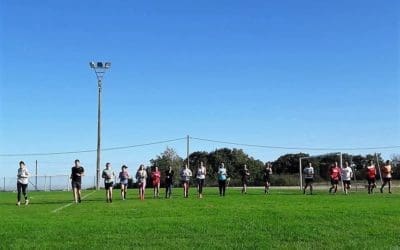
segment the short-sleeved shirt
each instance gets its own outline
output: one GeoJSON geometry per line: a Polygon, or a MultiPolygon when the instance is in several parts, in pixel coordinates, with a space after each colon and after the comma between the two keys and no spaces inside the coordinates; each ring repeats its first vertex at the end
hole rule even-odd
{"type": "Polygon", "coordinates": [[[71,177],[72,181],[77,182],[81,182],[81,176],[84,172],[84,168],[81,166],[77,166],[79,167],[74,166],[73,168],[72,166],[71,173],[71,177]],[[77,175],[78,173],[79,175],[79,176],[77,175]]]}
{"type": "Polygon", "coordinates": [[[192,175],[192,171],[189,169],[183,168],[185,169],[182,169],[181,173],[181,177],[182,181],[189,181],[192,175]]]}
{"type": "Polygon", "coordinates": [[[146,170],[139,170],[137,173],[136,177],[139,183],[143,183],[146,182],[147,174],[146,170]]]}
{"type": "Polygon", "coordinates": [[[374,165],[370,165],[372,166],[368,166],[367,169],[367,178],[372,179],[376,178],[376,169],[374,165]]]}
{"type": "Polygon", "coordinates": [[[151,173],[152,181],[156,183],[160,182],[161,173],[159,171],[155,171],[151,173]]]}
{"type": "Polygon", "coordinates": [[[314,168],[309,166],[308,166],[303,170],[304,176],[305,174],[305,179],[313,179],[314,177],[314,168]]]}
{"type": "Polygon", "coordinates": [[[28,170],[25,168],[19,168],[18,171],[17,178],[17,182],[18,182],[22,184],[28,184],[28,180],[29,174],[28,170]]]}
{"type": "Polygon", "coordinates": [[[129,179],[129,173],[126,171],[121,171],[119,174],[119,178],[121,182],[126,181],[129,179]]]}
{"type": "Polygon", "coordinates": [[[115,175],[113,170],[111,169],[104,169],[102,175],[102,176],[104,179],[105,183],[112,183],[114,180],[115,175]]]}
{"type": "Polygon", "coordinates": [[[330,178],[333,180],[339,180],[341,171],[340,168],[335,166],[336,167],[331,168],[330,171],[330,178]]]}
{"type": "Polygon", "coordinates": [[[223,181],[225,181],[227,178],[227,173],[226,168],[219,168],[218,173],[218,180],[223,181]]]}
{"type": "Polygon", "coordinates": [[[342,180],[345,181],[350,181],[351,179],[351,177],[353,172],[351,168],[349,167],[344,167],[346,168],[342,168],[341,171],[342,180]]]}

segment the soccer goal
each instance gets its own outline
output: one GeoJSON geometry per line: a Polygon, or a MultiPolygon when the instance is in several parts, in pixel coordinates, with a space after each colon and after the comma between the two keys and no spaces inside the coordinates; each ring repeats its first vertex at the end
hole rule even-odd
{"type": "MultiPolygon", "coordinates": [[[[319,155],[312,156],[302,157],[299,158],[299,176],[300,190],[304,189],[303,188],[303,167],[302,165],[304,160],[308,160],[318,158],[330,156],[336,156],[338,157],[339,165],[342,169],[343,165],[343,156],[342,152],[334,152],[336,153],[331,153],[319,155]]],[[[343,182],[342,184],[342,189],[343,187],[343,182]]]]}

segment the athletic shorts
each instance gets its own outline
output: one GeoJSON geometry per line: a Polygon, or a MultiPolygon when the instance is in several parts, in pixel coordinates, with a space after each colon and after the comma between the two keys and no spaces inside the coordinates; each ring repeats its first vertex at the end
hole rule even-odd
{"type": "Polygon", "coordinates": [[[305,183],[308,184],[313,183],[314,179],[312,178],[305,178],[305,183]]]}
{"type": "Polygon", "coordinates": [[[264,182],[265,183],[269,183],[270,181],[270,177],[265,177],[263,178],[264,182]]]}
{"type": "Polygon", "coordinates": [[[386,182],[388,182],[392,180],[392,178],[390,177],[385,177],[382,179],[386,182]]]}
{"type": "Polygon", "coordinates": [[[109,182],[111,183],[105,183],[105,189],[107,190],[113,187],[113,182],[109,182]]]}
{"type": "Polygon", "coordinates": [[[339,181],[338,179],[331,179],[331,185],[336,185],[340,182],[339,181]]]}
{"type": "Polygon", "coordinates": [[[160,183],[159,179],[158,181],[152,181],[152,183],[154,187],[157,186],[159,185],[157,184],[161,184],[160,183]]]}
{"type": "Polygon", "coordinates": [[[72,188],[81,189],[81,182],[76,181],[72,181],[71,184],[72,188]]]}
{"type": "Polygon", "coordinates": [[[343,184],[347,185],[351,185],[351,181],[349,180],[343,180],[343,184]]]}
{"type": "Polygon", "coordinates": [[[248,180],[249,179],[246,178],[242,179],[242,181],[243,185],[247,185],[248,184],[248,180]]]}
{"type": "Polygon", "coordinates": [[[369,185],[374,184],[375,184],[376,180],[376,178],[368,178],[367,180],[369,185]]]}
{"type": "Polygon", "coordinates": [[[189,184],[189,180],[183,180],[181,181],[182,185],[186,183],[187,184],[189,184]]]}
{"type": "Polygon", "coordinates": [[[123,185],[127,186],[128,184],[128,180],[122,180],[124,181],[121,180],[120,184],[123,185]]]}

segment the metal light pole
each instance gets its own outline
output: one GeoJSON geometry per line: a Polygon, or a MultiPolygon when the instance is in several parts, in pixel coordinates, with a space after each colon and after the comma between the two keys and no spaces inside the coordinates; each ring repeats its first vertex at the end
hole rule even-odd
{"type": "Polygon", "coordinates": [[[105,73],[107,69],[111,68],[111,63],[109,62],[90,62],[89,64],[90,66],[94,71],[96,75],[98,82],[98,115],[97,146],[97,150],[96,171],[96,190],[99,190],[100,186],[100,163],[101,141],[101,100],[102,84],[102,80],[105,73]]]}
{"type": "Polygon", "coordinates": [[[189,158],[190,152],[189,148],[190,144],[190,137],[191,136],[187,135],[187,165],[189,169],[190,167],[190,160],[189,158]]]}

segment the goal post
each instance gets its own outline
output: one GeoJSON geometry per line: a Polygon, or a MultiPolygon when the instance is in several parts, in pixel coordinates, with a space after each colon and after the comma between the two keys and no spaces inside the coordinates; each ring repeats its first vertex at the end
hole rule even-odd
{"type": "MultiPolygon", "coordinates": [[[[299,176],[300,190],[304,189],[303,188],[303,170],[302,161],[308,159],[317,158],[321,157],[334,155],[339,156],[339,163],[341,168],[343,168],[343,156],[342,152],[337,152],[333,153],[329,153],[325,154],[317,155],[302,157],[299,158],[299,176]]],[[[343,182],[341,182],[342,186],[343,191],[344,190],[344,186],[343,182]]]]}

